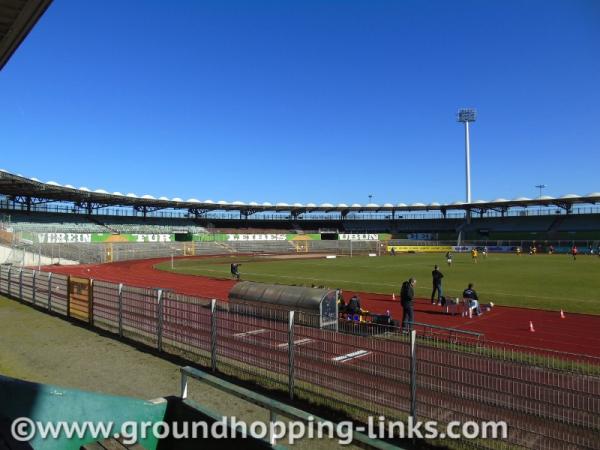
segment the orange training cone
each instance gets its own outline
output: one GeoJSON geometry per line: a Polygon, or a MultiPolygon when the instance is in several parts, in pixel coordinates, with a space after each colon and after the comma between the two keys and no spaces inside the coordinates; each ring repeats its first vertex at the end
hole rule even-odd
{"type": "Polygon", "coordinates": [[[562,309],[560,311],[560,317],[561,319],[565,319],[566,318],[564,313],[562,309]]]}
{"type": "Polygon", "coordinates": [[[535,332],[535,331],[532,321],[530,321],[529,324],[529,331],[531,332],[535,332]]]}

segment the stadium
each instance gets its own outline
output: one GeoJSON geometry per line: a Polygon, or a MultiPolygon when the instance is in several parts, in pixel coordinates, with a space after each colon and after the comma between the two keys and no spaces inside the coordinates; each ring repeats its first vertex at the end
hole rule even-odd
{"type": "MultiPolygon", "coordinates": [[[[469,139],[467,130],[467,196],[466,201],[411,203],[290,203],[249,202],[158,196],[112,191],[120,186],[77,186],[21,175],[14,166],[0,169],[0,316],[35,314],[31,323],[52,319],[72,325],[81,336],[98,335],[110,344],[85,351],[117,359],[116,344],[181,366],[181,395],[154,402],[103,393],[101,388],[82,391],[19,380],[10,359],[0,360],[0,398],[10,399],[0,406],[0,420],[23,416],[69,420],[79,417],[120,421],[135,418],[218,421],[207,395],[188,400],[188,389],[204,384],[268,411],[270,423],[278,416],[304,422],[350,420],[357,427],[380,415],[393,421],[435,421],[440,431],[450,422],[503,421],[510,426],[501,439],[456,439],[450,442],[438,434],[418,441],[395,435],[385,439],[356,431],[354,444],[363,448],[459,448],[514,449],[600,448],[600,348],[598,295],[600,259],[600,192],[548,196],[507,198],[471,201],[469,139]],[[403,327],[403,281],[415,278],[414,320],[403,327]],[[443,305],[430,290],[433,266],[443,271],[443,305]],[[477,311],[465,293],[472,282],[480,295],[477,311]],[[361,299],[358,309],[348,309],[352,298],[361,299]]],[[[97,440],[88,436],[59,440],[49,446],[36,436],[31,448],[173,448],[219,447],[217,442],[143,438],[130,447],[115,439],[97,440]]],[[[1,68],[49,4],[42,1],[21,33],[3,49],[1,68]]],[[[236,444],[251,448],[280,448],[268,437],[251,436],[236,444]]],[[[4,428],[0,428],[0,448],[18,448],[4,428]]],[[[55,348],[84,337],[47,337],[55,348]]],[[[122,385],[140,384],[144,374],[132,372],[122,385]]],[[[15,342],[28,339],[16,333],[15,342]]]]}

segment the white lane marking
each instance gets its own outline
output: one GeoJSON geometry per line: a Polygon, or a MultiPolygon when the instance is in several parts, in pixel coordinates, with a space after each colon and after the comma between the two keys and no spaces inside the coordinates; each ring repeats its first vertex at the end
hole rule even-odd
{"type": "Polygon", "coordinates": [[[360,350],[354,352],[339,356],[332,358],[333,362],[334,361],[344,362],[370,354],[371,352],[364,350],[360,350]]]}
{"type": "Polygon", "coordinates": [[[255,329],[257,330],[252,330],[247,332],[237,333],[232,336],[236,337],[243,337],[245,336],[258,334],[269,331],[270,330],[264,329],[255,329]]]}
{"type": "MultiPolygon", "coordinates": [[[[308,338],[305,338],[294,341],[295,346],[296,345],[300,345],[308,343],[313,341],[313,339],[308,338]]],[[[288,345],[288,343],[281,343],[283,344],[278,344],[278,347],[282,348],[283,347],[287,347],[288,345]]]]}

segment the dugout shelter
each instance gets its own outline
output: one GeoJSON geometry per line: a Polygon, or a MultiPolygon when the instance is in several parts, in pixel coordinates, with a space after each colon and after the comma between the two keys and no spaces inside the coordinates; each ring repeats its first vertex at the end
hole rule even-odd
{"type": "Polygon", "coordinates": [[[258,283],[256,282],[244,281],[236,284],[229,292],[229,310],[241,314],[268,315],[270,311],[295,311],[295,323],[314,327],[332,329],[337,330],[338,320],[337,291],[325,288],[315,288],[258,283]]]}

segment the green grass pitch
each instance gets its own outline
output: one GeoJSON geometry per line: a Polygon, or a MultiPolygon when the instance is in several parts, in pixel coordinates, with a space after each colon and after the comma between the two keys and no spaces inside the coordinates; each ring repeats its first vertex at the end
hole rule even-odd
{"type": "MultiPolygon", "coordinates": [[[[230,263],[234,261],[241,262],[240,272],[243,280],[293,285],[323,285],[333,288],[398,295],[401,282],[412,276],[417,279],[416,294],[420,297],[429,297],[431,293],[431,274],[434,264],[438,264],[444,276],[443,285],[444,295],[455,297],[460,295],[469,282],[475,283],[475,288],[483,301],[492,301],[499,305],[555,310],[564,309],[570,312],[600,314],[600,260],[598,256],[580,255],[575,262],[569,255],[537,255],[491,254],[485,259],[480,256],[478,264],[474,264],[469,254],[454,254],[453,266],[448,267],[443,254],[404,254],[395,256],[369,257],[364,256],[309,259],[272,259],[261,257],[224,257],[220,258],[175,260],[174,272],[218,278],[230,278],[230,263]]],[[[157,265],[160,269],[171,270],[170,262],[157,265]]]]}

